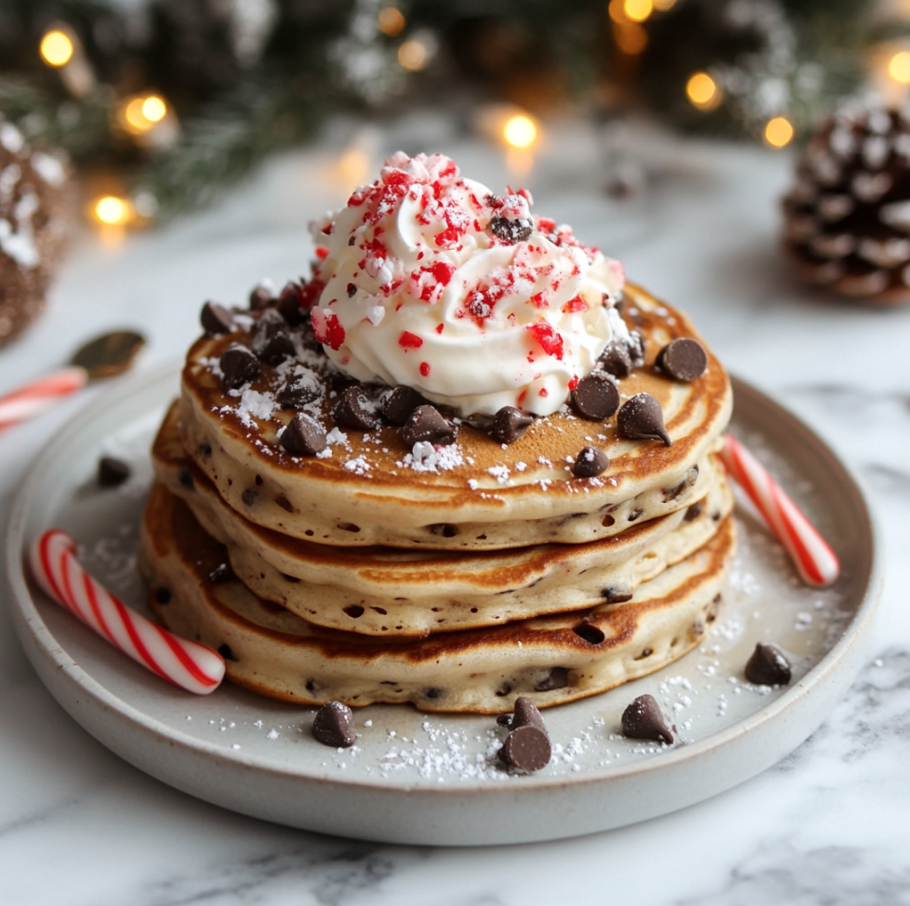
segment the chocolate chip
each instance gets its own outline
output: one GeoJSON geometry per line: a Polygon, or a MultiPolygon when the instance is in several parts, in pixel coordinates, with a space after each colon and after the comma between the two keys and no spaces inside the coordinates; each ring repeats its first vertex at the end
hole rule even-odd
{"type": "Polygon", "coordinates": [[[297,326],[303,323],[306,319],[307,314],[301,306],[301,287],[293,282],[288,282],[280,293],[277,309],[286,322],[292,326],[297,326]]]}
{"type": "Polygon", "coordinates": [[[773,644],[758,642],[745,667],[745,676],[748,681],[757,685],[785,685],[789,683],[792,677],[791,666],[781,650],[773,644]]]}
{"type": "Polygon", "coordinates": [[[255,379],[260,374],[260,365],[257,358],[250,349],[241,344],[234,343],[229,346],[222,355],[219,363],[223,376],[223,389],[228,390],[239,388],[244,384],[255,379]]]}
{"type": "Polygon", "coordinates": [[[624,711],[622,717],[622,727],[623,735],[632,739],[646,739],[669,744],[673,743],[673,736],[665,721],[659,705],[654,697],[649,694],[644,694],[634,699],[624,711]]]}
{"type": "Polygon", "coordinates": [[[210,571],[208,575],[209,580],[213,583],[221,583],[233,580],[234,574],[230,563],[226,561],[220,564],[210,571]]]}
{"type": "Polygon", "coordinates": [[[672,441],[664,426],[663,415],[659,402],[651,395],[646,393],[638,393],[620,407],[617,419],[617,428],[620,436],[629,439],[658,439],[663,441],[665,445],[672,446],[672,441]]]}
{"type": "Polygon", "coordinates": [[[510,732],[503,746],[499,752],[499,758],[507,765],[529,773],[540,770],[549,764],[552,753],[551,743],[545,731],[536,726],[526,725],[510,732]]]}
{"type": "Polygon", "coordinates": [[[606,453],[598,448],[587,446],[580,451],[573,466],[573,474],[580,478],[590,478],[601,474],[609,465],[609,459],[606,453]]]}
{"type": "Polygon", "coordinates": [[[249,304],[251,309],[256,310],[264,310],[277,301],[272,292],[265,286],[260,284],[251,291],[249,298],[249,304]]]}
{"type": "Polygon", "coordinates": [[[660,351],[656,360],[657,366],[675,380],[688,382],[693,381],[702,375],[707,368],[707,354],[699,342],[690,338],[679,338],[671,342],[660,351]]]}
{"type": "Polygon", "coordinates": [[[397,386],[383,398],[380,408],[382,416],[393,425],[400,426],[404,425],[414,410],[418,407],[427,403],[426,399],[416,390],[407,386],[397,386]]]}
{"type": "Polygon", "coordinates": [[[500,215],[491,219],[489,227],[492,233],[498,238],[505,242],[514,243],[525,241],[529,238],[533,230],[533,224],[530,220],[518,219],[510,220],[500,215]]]}
{"type": "Polygon", "coordinates": [[[200,315],[200,322],[207,335],[214,336],[231,332],[234,327],[234,315],[223,306],[207,300],[202,309],[200,315]]]}
{"type": "Polygon", "coordinates": [[[244,504],[251,507],[256,501],[258,497],[258,494],[254,488],[247,488],[242,492],[241,497],[244,504]]]}
{"type": "Polygon", "coordinates": [[[278,311],[274,309],[269,309],[262,312],[254,327],[254,335],[250,347],[254,354],[260,357],[271,339],[280,332],[286,331],[287,323],[278,311]]]}
{"type": "Polygon", "coordinates": [[[612,378],[603,372],[593,372],[580,380],[572,394],[572,404],[578,414],[587,419],[597,421],[607,418],[615,413],[619,405],[620,398],[618,388],[612,378]]]}
{"type": "Polygon", "coordinates": [[[446,445],[454,442],[456,434],[455,426],[448,422],[434,406],[428,405],[421,405],[413,411],[404,425],[401,429],[401,437],[405,444],[410,447],[419,442],[428,442],[433,444],[446,445]]]}
{"type": "Polygon", "coordinates": [[[223,642],[218,648],[218,653],[226,660],[237,662],[238,658],[234,655],[230,646],[223,642]]]}
{"type": "Polygon", "coordinates": [[[512,716],[509,725],[511,730],[516,730],[524,726],[534,726],[546,733],[546,728],[539,710],[530,700],[524,697],[518,697],[515,702],[512,716]]]}
{"type": "Polygon", "coordinates": [[[366,395],[360,386],[351,386],[343,391],[340,398],[333,411],[333,419],[337,425],[362,431],[368,431],[378,426],[378,419],[366,395]]]}
{"type": "Polygon", "coordinates": [[[685,522],[690,522],[695,520],[701,515],[702,509],[702,501],[697,501],[689,506],[686,510],[683,520],[685,522]]]}
{"type": "Polygon", "coordinates": [[[192,491],[195,487],[192,473],[189,468],[182,468],[178,471],[177,475],[179,483],[185,488],[192,491]]]}
{"type": "Polygon", "coordinates": [[[288,358],[292,358],[296,352],[292,339],[286,332],[282,331],[277,333],[272,337],[259,355],[261,361],[272,366],[276,366],[288,358]]]}
{"type": "Polygon", "coordinates": [[[491,437],[499,443],[504,444],[511,444],[522,436],[533,421],[532,417],[511,406],[504,406],[496,412],[491,430],[491,437]]]}
{"type": "Polygon", "coordinates": [[[566,668],[562,667],[553,667],[547,677],[539,682],[535,687],[535,691],[542,692],[568,687],[568,672],[566,668]]]}
{"type": "Polygon", "coordinates": [[[327,444],[326,434],[321,424],[306,413],[297,413],[287,426],[280,438],[281,445],[287,452],[294,456],[313,456],[326,448],[327,444]]]}
{"type": "Polygon", "coordinates": [[[165,605],[171,602],[172,595],[170,590],[164,587],[158,587],[155,592],[155,599],[158,604],[165,605]]]}
{"type": "Polygon", "coordinates": [[[319,397],[320,391],[318,386],[314,380],[308,379],[311,375],[306,374],[292,378],[276,393],[276,398],[280,406],[287,409],[301,409],[306,405],[319,397]]]}
{"type": "Polygon", "coordinates": [[[626,343],[633,367],[640,367],[644,364],[646,355],[646,342],[643,332],[637,328],[633,328],[630,332],[629,338],[626,343]]]}
{"type": "Polygon", "coordinates": [[[498,715],[496,719],[497,724],[501,726],[510,727],[513,717],[514,716],[510,713],[498,715]]]}
{"type": "Polygon", "coordinates": [[[623,584],[617,584],[603,588],[600,594],[606,603],[623,603],[632,599],[633,593],[627,585],[623,584]]]}
{"type": "Polygon", "coordinates": [[[332,701],[323,705],[316,713],[312,727],[314,737],[320,742],[328,746],[338,748],[347,748],[353,745],[357,739],[352,728],[353,715],[350,708],[338,701],[332,701]]]}
{"type": "Polygon", "coordinates": [[[107,456],[101,458],[98,463],[97,482],[102,487],[115,487],[120,485],[127,481],[131,474],[131,467],[125,462],[116,458],[107,456]]]}
{"type": "Polygon", "coordinates": [[[601,368],[606,372],[618,378],[627,378],[632,371],[632,360],[627,346],[624,342],[614,341],[607,345],[599,360],[601,368]]]}
{"type": "Polygon", "coordinates": [[[199,445],[199,450],[200,454],[205,457],[208,457],[212,455],[213,449],[210,443],[206,441],[199,445]]]}

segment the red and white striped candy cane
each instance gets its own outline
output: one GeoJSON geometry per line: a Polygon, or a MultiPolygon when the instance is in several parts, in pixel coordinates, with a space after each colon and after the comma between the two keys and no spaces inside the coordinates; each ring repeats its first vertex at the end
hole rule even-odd
{"type": "Polygon", "coordinates": [[[838,578],[840,568],[838,558],[807,518],[758,461],[736,438],[726,434],[722,458],[727,470],[740,485],[760,512],[772,533],[779,539],[791,556],[802,578],[811,585],[828,586],[838,578]]]}
{"type": "Polygon", "coordinates": [[[76,546],[72,537],[61,530],[51,529],[42,534],[33,545],[29,553],[29,561],[32,573],[39,585],[49,596],[72,612],[84,623],[116,647],[157,675],[186,690],[198,694],[208,694],[218,687],[224,677],[225,663],[221,656],[206,646],[177,637],[123,604],[82,568],[75,557],[76,546]]]}
{"type": "Polygon", "coordinates": [[[88,380],[88,373],[84,368],[72,366],[36,380],[0,398],[0,431],[37,416],[63,398],[83,388],[88,380]]]}

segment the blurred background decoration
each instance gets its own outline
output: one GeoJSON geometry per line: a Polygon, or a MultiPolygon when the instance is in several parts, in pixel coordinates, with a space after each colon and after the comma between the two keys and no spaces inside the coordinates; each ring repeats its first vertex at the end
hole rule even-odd
{"type": "Polygon", "coordinates": [[[367,119],[444,102],[463,122],[509,146],[509,168],[519,178],[530,166],[541,119],[567,113],[606,123],[640,111],[680,130],[745,137],[779,148],[799,140],[842,101],[875,91],[896,104],[910,88],[910,0],[444,0],[0,0],[0,110],[34,146],[65,150],[90,190],[86,216],[100,224],[117,228],[163,220],[209,202],[271,152],[307,139],[328,116],[347,112],[367,119]]]}

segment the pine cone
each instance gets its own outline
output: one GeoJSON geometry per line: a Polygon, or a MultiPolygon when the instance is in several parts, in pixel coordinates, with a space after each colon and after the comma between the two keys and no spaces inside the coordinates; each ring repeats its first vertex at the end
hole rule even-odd
{"type": "Polygon", "coordinates": [[[0,116],[0,347],[10,342],[43,310],[46,290],[61,256],[66,237],[70,208],[66,169],[57,157],[40,151],[33,151],[24,141],[19,131],[0,116]]]}
{"type": "Polygon", "coordinates": [[[805,280],[826,286],[840,293],[886,304],[910,301],[910,109],[859,108],[842,111],[821,125],[798,162],[796,183],[783,202],[785,221],[784,245],[805,280]]]}

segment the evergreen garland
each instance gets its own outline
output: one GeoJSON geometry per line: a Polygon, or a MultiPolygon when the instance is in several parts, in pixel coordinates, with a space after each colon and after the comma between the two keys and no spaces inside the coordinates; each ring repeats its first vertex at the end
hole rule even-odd
{"type": "Polygon", "coordinates": [[[872,16],[866,0],[675,0],[664,0],[644,23],[622,23],[621,0],[609,5],[599,0],[394,0],[407,25],[400,34],[382,34],[376,19],[392,0],[154,0],[139,15],[101,0],[0,0],[0,113],[17,123],[31,141],[63,148],[80,167],[120,173],[134,192],[154,199],[158,220],[206,204],[272,151],[307,139],[329,114],[345,111],[379,113],[444,96],[513,101],[539,113],[560,105],[603,118],[640,106],[681,128],[757,137],[769,117],[785,114],[800,134],[867,82],[869,48],[907,33],[907,21],[872,16]],[[164,148],[143,147],[116,128],[116,111],[123,98],[150,88],[162,93],[181,126],[176,142],[164,148]],[[77,37],[95,82],[82,94],[69,92],[59,72],[43,64],[36,52],[44,32],[61,23],[77,37]],[[724,102],[711,112],[698,111],[686,98],[685,82],[694,71],[707,71],[723,91],[724,102]],[[426,70],[409,73],[396,62],[400,42],[420,36],[440,49],[426,70]],[[646,38],[635,54],[623,42],[624,28],[646,38]]]}

